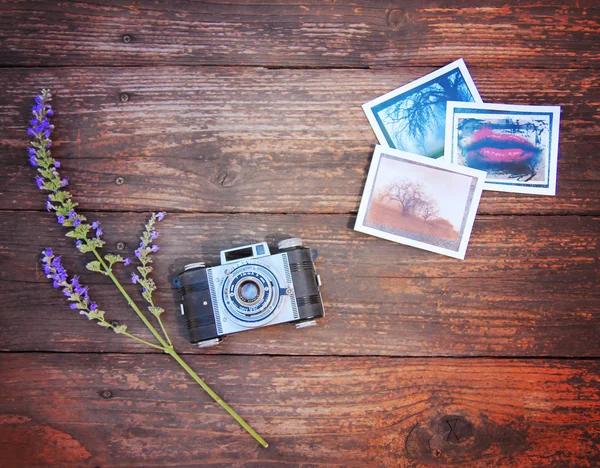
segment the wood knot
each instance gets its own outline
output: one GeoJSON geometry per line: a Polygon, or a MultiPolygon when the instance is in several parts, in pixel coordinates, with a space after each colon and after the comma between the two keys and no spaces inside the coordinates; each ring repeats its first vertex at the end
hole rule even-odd
{"type": "Polygon", "coordinates": [[[444,440],[450,444],[460,444],[466,442],[473,434],[473,427],[470,422],[459,416],[448,416],[441,419],[440,422],[440,431],[443,435],[444,440]]]}
{"type": "Polygon", "coordinates": [[[391,9],[386,14],[386,21],[388,25],[394,30],[398,30],[402,28],[406,24],[408,20],[408,14],[402,9],[391,9]]]}
{"type": "Polygon", "coordinates": [[[227,169],[223,169],[219,171],[213,180],[214,185],[219,185],[226,188],[233,186],[238,177],[241,170],[241,166],[235,165],[227,169]]]}

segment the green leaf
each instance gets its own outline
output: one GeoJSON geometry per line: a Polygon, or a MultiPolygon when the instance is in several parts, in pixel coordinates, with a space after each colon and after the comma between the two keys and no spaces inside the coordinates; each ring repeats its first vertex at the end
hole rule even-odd
{"type": "Polygon", "coordinates": [[[85,238],[79,231],[78,233],[76,228],[75,230],[70,231],[65,234],[68,237],[79,239],[81,239],[85,238]]]}
{"type": "Polygon", "coordinates": [[[103,327],[106,328],[111,328],[111,327],[110,323],[109,323],[105,321],[99,321],[98,324],[103,327]]]}
{"type": "Polygon", "coordinates": [[[152,272],[153,268],[148,266],[140,266],[142,267],[137,267],[138,270],[141,275],[145,277],[152,272]]]}
{"type": "Polygon", "coordinates": [[[125,333],[127,329],[127,326],[125,325],[118,325],[118,326],[114,328],[114,331],[119,334],[125,333]]]}
{"type": "Polygon", "coordinates": [[[164,309],[160,307],[156,306],[151,306],[147,308],[154,316],[159,317],[160,317],[161,314],[164,313],[164,309]]]}
{"type": "Polygon", "coordinates": [[[115,263],[119,262],[123,262],[124,260],[122,256],[118,255],[107,254],[104,258],[109,262],[111,266],[115,263]]]}
{"type": "Polygon", "coordinates": [[[89,262],[86,266],[87,269],[92,271],[103,272],[102,267],[99,261],[91,261],[93,262],[89,262]]]}
{"type": "Polygon", "coordinates": [[[89,251],[93,250],[86,244],[83,244],[77,247],[81,253],[91,252],[89,251]]]}

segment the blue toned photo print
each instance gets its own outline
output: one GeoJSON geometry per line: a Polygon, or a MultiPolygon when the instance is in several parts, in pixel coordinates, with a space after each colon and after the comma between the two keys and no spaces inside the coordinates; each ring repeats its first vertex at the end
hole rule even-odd
{"type": "Polygon", "coordinates": [[[544,195],[554,195],[556,188],[556,177],[560,107],[544,106],[527,106],[484,104],[467,104],[460,102],[448,102],[445,157],[447,162],[482,170],[487,172],[485,188],[491,190],[544,195]]]}
{"type": "Polygon", "coordinates": [[[381,144],[404,151],[436,159],[444,155],[446,105],[448,101],[479,102],[482,101],[462,58],[420,79],[395,90],[363,105],[364,110],[381,144]]]}

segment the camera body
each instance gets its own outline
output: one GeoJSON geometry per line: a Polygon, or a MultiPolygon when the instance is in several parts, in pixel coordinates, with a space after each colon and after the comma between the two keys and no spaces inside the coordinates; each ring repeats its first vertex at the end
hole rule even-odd
{"type": "Polygon", "coordinates": [[[302,246],[300,238],[282,240],[278,245],[279,253],[272,255],[266,242],[220,251],[221,266],[206,267],[202,262],[186,265],[175,281],[181,292],[181,312],[185,316],[191,342],[201,347],[217,344],[225,335],[282,323],[295,323],[297,328],[316,324],[315,319],[325,315],[320,291],[321,281],[315,270],[311,249],[302,246]]]}

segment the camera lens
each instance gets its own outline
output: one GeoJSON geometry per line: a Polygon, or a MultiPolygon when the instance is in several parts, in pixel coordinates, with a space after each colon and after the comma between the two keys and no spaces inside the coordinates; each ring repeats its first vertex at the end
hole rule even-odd
{"type": "Polygon", "coordinates": [[[255,283],[250,281],[244,281],[240,286],[240,297],[246,302],[253,302],[258,298],[259,289],[255,283]]]}
{"type": "Polygon", "coordinates": [[[235,289],[235,294],[239,302],[247,306],[254,306],[262,300],[264,296],[264,289],[261,283],[256,278],[247,278],[238,283],[235,289]]]}

